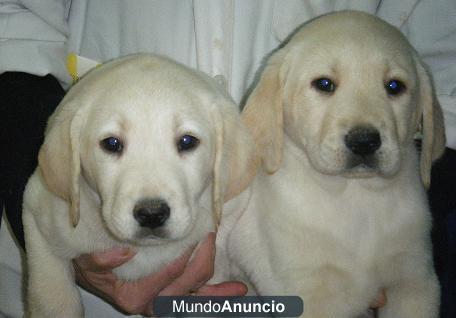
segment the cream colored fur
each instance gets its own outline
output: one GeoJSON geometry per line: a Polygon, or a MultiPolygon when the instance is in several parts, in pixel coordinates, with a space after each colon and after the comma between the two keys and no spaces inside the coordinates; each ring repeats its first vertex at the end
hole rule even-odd
{"type": "Polygon", "coordinates": [[[134,258],[114,271],[120,279],[136,280],[160,269],[214,230],[214,213],[219,214],[222,203],[242,191],[253,177],[257,161],[253,141],[241,122],[235,103],[209,77],[161,57],[150,55],[137,55],[110,62],[91,72],[71,89],[49,121],[44,144],[40,150],[39,165],[26,187],[23,218],[25,227],[28,271],[27,295],[28,317],[83,317],[83,309],[75,283],[71,259],[83,253],[104,250],[117,246],[131,247],[138,252],[134,258]],[[133,217],[133,208],[140,199],[156,197],[166,200],[171,208],[170,217],[164,226],[168,234],[165,239],[137,236],[139,225],[133,217]],[[124,141],[124,149],[121,155],[109,153],[100,148],[100,140],[114,135],[124,141]],[[184,134],[190,134],[199,138],[199,147],[187,153],[177,153],[177,139],[184,134]]]}
{"type": "Polygon", "coordinates": [[[439,286],[433,267],[430,238],[431,221],[424,185],[429,186],[431,163],[443,153],[445,142],[441,109],[435,98],[430,77],[417,54],[398,30],[377,18],[360,12],[341,12],[321,17],[305,25],[293,35],[288,43],[269,58],[258,83],[248,100],[242,116],[253,135],[262,158],[263,168],[252,184],[236,201],[245,210],[238,222],[234,216],[221,233],[225,256],[229,258],[231,278],[244,278],[261,295],[299,295],[304,299],[304,318],[355,317],[364,312],[382,289],[386,290],[387,304],[379,310],[381,318],[433,318],[438,316],[439,286]],[[379,130],[382,144],[376,154],[378,163],[374,170],[361,166],[351,168],[346,165],[350,154],[344,143],[344,137],[350,129],[360,125],[369,125],[379,130]],[[333,94],[326,94],[312,87],[313,80],[328,76],[337,84],[333,94]],[[390,79],[399,79],[405,83],[407,89],[402,95],[388,96],[384,86],[390,79]],[[419,127],[423,128],[421,163],[412,139],[419,127]]]}

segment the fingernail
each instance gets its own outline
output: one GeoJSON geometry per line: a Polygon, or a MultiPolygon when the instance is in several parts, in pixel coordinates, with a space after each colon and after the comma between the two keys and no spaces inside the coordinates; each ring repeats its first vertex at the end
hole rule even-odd
{"type": "Polygon", "coordinates": [[[204,239],[199,242],[198,243],[195,249],[196,250],[198,250],[202,245],[207,244],[211,241],[215,241],[213,237],[215,236],[215,234],[214,232],[210,232],[204,239]]]}
{"type": "Polygon", "coordinates": [[[130,257],[136,254],[137,252],[137,251],[130,248],[124,248],[121,254],[123,258],[124,257],[130,257]]]}
{"type": "Polygon", "coordinates": [[[109,251],[113,253],[121,259],[128,258],[137,253],[136,252],[136,251],[126,247],[116,247],[112,249],[109,251]]]}
{"type": "Polygon", "coordinates": [[[205,240],[205,242],[213,241],[215,244],[216,237],[216,233],[214,232],[209,232],[205,240]]]}

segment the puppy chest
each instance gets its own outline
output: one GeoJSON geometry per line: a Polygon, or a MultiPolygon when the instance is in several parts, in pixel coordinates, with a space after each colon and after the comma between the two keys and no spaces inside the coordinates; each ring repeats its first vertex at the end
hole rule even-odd
{"type": "Polygon", "coordinates": [[[304,224],[310,228],[316,229],[329,240],[350,252],[361,261],[369,262],[382,253],[393,253],[387,251],[399,247],[398,243],[404,236],[402,231],[406,230],[408,221],[404,214],[406,208],[399,198],[391,194],[381,194],[354,189],[349,189],[345,192],[337,194],[322,193],[310,195],[307,199],[302,200],[300,205],[295,207],[298,213],[302,215],[304,224]]]}

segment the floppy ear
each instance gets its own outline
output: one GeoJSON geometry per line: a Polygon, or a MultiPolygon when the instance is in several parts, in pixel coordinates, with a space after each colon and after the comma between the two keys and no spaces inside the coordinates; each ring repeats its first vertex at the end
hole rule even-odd
{"type": "Polygon", "coordinates": [[[84,120],[79,109],[73,116],[61,112],[51,119],[44,142],[40,150],[38,158],[39,167],[49,190],[70,203],[70,216],[71,222],[74,227],[78,224],[79,218],[79,179],[81,171],[80,162],[80,134],[81,126],[84,120]]]}
{"type": "Polygon", "coordinates": [[[214,112],[214,119],[216,130],[216,151],[214,163],[213,207],[216,217],[216,222],[220,221],[222,207],[223,203],[238,195],[250,184],[256,173],[259,162],[254,142],[247,129],[241,121],[240,117],[234,104],[223,101],[224,105],[216,105],[214,112]]]}
{"type": "Polygon", "coordinates": [[[253,137],[258,150],[259,155],[266,171],[271,174],[277,171],[280,167],[282,159],[283,133],[283,89],[280,78],[280,74],[283,58],[283,54],[276,54],[271,57],[263,72],[257,85],[247,100],[246,104],[241,116],[243,121],[250,131],[253,137]]]}
{"type": "Polygon", "coordinates": [[[442,155],[445,149],[445,142],[446,144],[444,125],[443,115],[441,107],[436,97],[432,80],[429,72],[421,61],[417,57],[415,58],[419,82],[419,110],[422,116],[422,147],[420,163],[421,178],[425,188],[429,188],[431,180],[431,171],[432,163],[442,155]]]}

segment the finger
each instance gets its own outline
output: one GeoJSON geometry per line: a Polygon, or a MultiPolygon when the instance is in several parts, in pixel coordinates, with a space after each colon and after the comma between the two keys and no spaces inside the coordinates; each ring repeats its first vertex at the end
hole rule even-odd
{"type": "Polygon", "coordinates": [[[205,240],[200,243],[182,275],[179,277],[167,287],[160,292],[160,295],[166,296],[179,295],[183,295],[187,294],[191,291],[195,291],[211,278],[213,276],[215,252],[215,233],[210,233],[205,240]]]}
{"type": "Polygon", "coordinates": [[[136,253],[135,251],[128,248],[115,248],[105,251],[101,252],[97,252],[89,254],[83,254],[76,258],[75,261],[80,268],[84,271],[101,272],[105,271],[109,271],[125,263],[134,257],[136,253]]]}
{"type": "Polygon", "coordinates": [[[370,308],[380,308],[386,305],[387,299],[386,295],[385,290],[382,289],[375,300],[371,305],[370,308]]]}
{"type": "Polygon", "coordinates": [[[73,262],[74,267],[75,271],[75,277],[78,284],[80,286],[91,293],[96,295],[105,300],[111,303],[114,301],[112,297],[115,283],[117,279],[114,274],[110,272],[106,272],[100,273],[96,272],[84,271],[78,266],[76,262],[73,262]]]}
{"type": "Polygon", "coordinates": [[[219,284],[211,285],[205,285],[200,288],[196,291],[195,295],[200,296],[243,296],[247,293],[248,289],[246,285],[240,282],[224,282],[219,284]]]}
{"type": "MultiPolygon", "coordinates": [[[[159,292],[165,288],[169,285],[175,280],[183,273],[192,253],[192,250],[188,250],[188,251],[178,258],[171,263],[165,266],[160,272],[152,274],[141,279],[133,283],[130,283],[130,287],[134,287],[133,292],[139,293],[136,296],[141,298],[145,300],[150,300],[157,296],[159,292]]],[[[126,290],[131,293],[133,288],[124,288],[126,283],[119,281],[116,286],[116,288],[120,293],[122,288],[126,290]]],[[[126,297],[131,298],[132,295],[125,295],[126,297]]]]}
{"type": "Polygon", "coordinates": [[[158,295],[160,291],[164,289],[183,273],[194,249],[190,249],[181,256],[168,265],[163,269],[160,272],[152,274],[133,283],[128,283],[129,286],[120,283],[116,284],[116,289],[115,293],[116,297],[115,302],[128,313],[137,312],[134,308],[130,308],[132,305],[139,304],[144,308],[140,313],[146,316],[152,316],[153,299],[158,295]],[[131,300],[134,299],[134,304],[131,300]]]}

